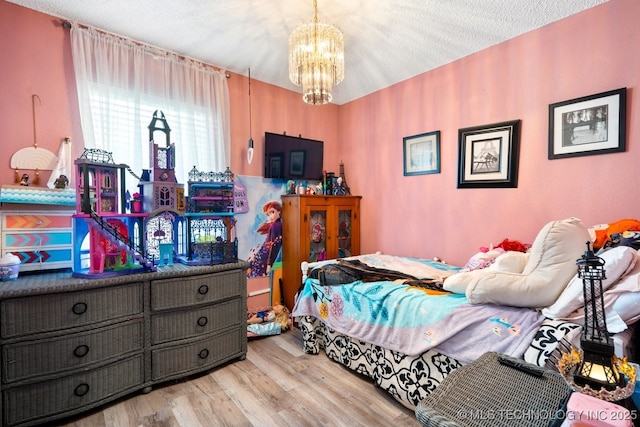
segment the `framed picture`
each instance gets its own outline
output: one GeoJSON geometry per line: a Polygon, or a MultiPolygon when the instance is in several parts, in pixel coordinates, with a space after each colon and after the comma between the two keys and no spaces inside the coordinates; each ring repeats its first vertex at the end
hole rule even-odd
{"type": "Polygon", "coordinates": [[[625,151],[626,107],[626,87],[593,95],[574,99],[549,105],[549,146],[548,159],[554,159],[625,151]]]}
{"type": "Polygon", "coordinates": [[[284,171],[283,167],[284,159],[284,152],[278,153],[270,153],[268,160],[268,177],[273,178],[280,178],[284,177],[284,171]]]}
{"type": "Polygon", "coordinates": [[[403,137],[403,150],[404,172],[404,176],[440,173],[440,130],[413,136],[403,137]]]}
{"type": "Polygon", "coordinates": [[[306,150],[290,150],[289,169],[289,174],[292,176],[304,176],[306,150]]]}
{"type": "Polygon", "coordinates": [[[514,120],[495,124],[459,129],[459,147],[458,188],[517,188],[520,133],[520,120],[514,120]]]}

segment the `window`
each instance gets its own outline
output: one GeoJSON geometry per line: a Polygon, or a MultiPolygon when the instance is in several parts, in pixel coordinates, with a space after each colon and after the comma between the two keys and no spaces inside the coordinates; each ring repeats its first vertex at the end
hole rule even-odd
{"type": "MultiPolygon", "coordinates": [[[[115,163],[129,165],[131,174],[140,177],[144,169],[151,169],[149,150],[149,125],[156,110],[162,110],[170,128],[170,142],[176,146],[175,168],[177,182],[187,183],[189,171],[195,166],[198,170],[220,172],[230,166],[229,99],[225,73],[203,64],[92,29],[74,26],[71,32],[72,50],[84,144],[88,148],[98,148],[111,152],[115,163]]],[[[131,193],[135,192],[138,179],[127,177],[126,187],[131,193]]],[[[156,140],[162,132],[152,135],[159,147],[166,148],[166,140],[156,140]]]]}

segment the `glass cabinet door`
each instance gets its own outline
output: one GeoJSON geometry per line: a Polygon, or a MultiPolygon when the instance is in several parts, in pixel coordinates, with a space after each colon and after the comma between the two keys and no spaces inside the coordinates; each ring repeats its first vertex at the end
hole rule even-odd
{"type": "Polygon", "coordinates": [[[311,209],[309,213],[309,261],[312,262],[327,260],[327,237],[326,233],[327,217],[327,209],[311,209]]]}
{"type": "Polygon", "coordinates": [[[336,234],[338,237],[338,251],[337,258],[351,257],[352,253],[352,209],[338,209],[338,220],[337,225],[338,229],[336,234]]]}

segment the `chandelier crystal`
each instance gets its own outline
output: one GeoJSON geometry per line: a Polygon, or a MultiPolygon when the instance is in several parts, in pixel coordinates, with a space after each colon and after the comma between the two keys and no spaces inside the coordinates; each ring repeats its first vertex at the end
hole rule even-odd
{"type": "Polygon", "coordinates": [[[303,101],[309,104],[320,105],[332,102],[332,88],[344,79],[344,42],[343,35],[339,29],[332,25],[319,22],[317,14],[317,0],[314,0],[314,19],[312,23],[302,24],[293,31],[289,38],[289,78],[295,84],[302,87],[303,101]]]}

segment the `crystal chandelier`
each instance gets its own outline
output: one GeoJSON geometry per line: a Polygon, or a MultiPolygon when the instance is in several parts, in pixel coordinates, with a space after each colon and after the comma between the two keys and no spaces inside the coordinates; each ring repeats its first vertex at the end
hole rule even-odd
{"type": "Polygon", "coordinates": [[[344,40],[341,31],[332,25],[319,22],[317,14],[317,0],[314,0],[314,23],[302,24],[293,31],[289,38],[289,79],[298,86],[302,86],[303,100],[307,104],[322,105],[332,101],[332,88],[344,79],[344,40]]]}

